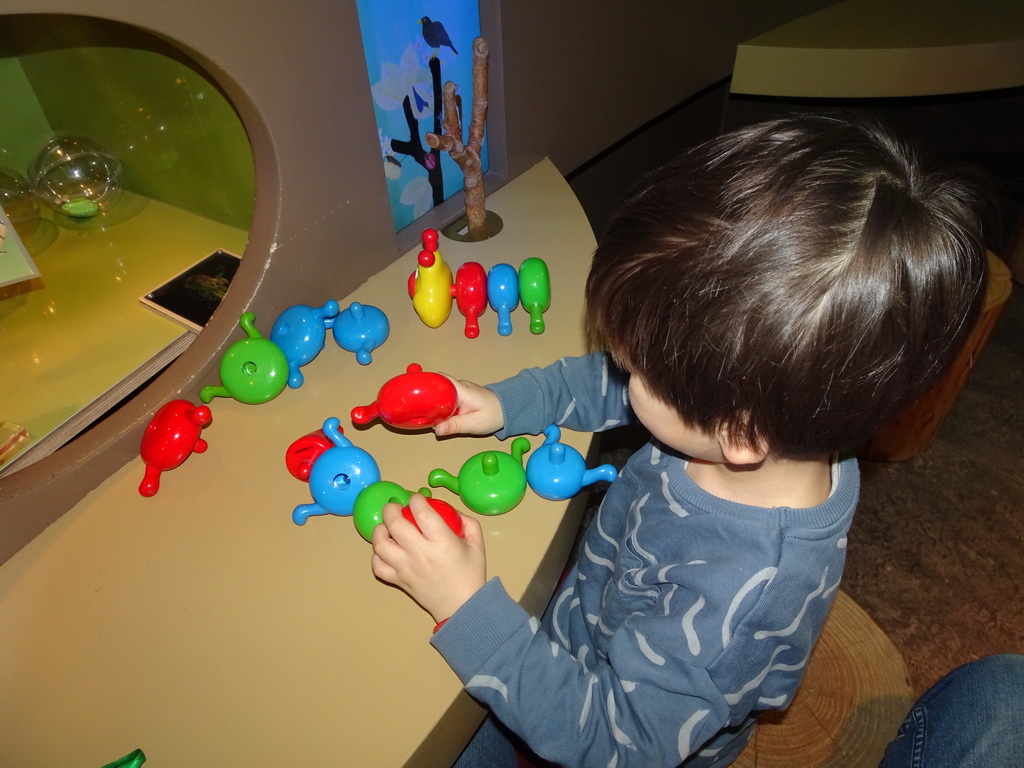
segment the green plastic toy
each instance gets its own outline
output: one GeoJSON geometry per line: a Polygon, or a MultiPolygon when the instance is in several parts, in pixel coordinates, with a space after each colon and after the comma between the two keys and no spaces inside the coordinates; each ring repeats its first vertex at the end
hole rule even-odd
{"type": "Polygon", "coordinates": [[[487,451],[476,454],[464,463],[457,477],[442,469],[434,469],[428,476],[428,483],[434,487],[442,486],[459,495],[466,506],[479,514],[488,515],[499,515],[507,512],[522,502],[527,488],[527,480],[522,458],[531,448],[529,440],[523,437],[518,437],[513,440],[510,454],[499,451],[487,451]]]}
{"type": "Polygon", "coordinates": [[[530,331],[534,334],[542,334],[545,329],[544,313],[549,309],[551,301],[551,288],[549,272],[545,261],[535,256],[524,260],[520,266],[519,273],[519,288],[520,300],[523,307],[530,315],[530,331]]]}
{"type": "Polygon", "coordinates": [[[141,749],[137,749],[127,755],[103,767],[104,768],[137,768],[146,762],[146,757],[141,749]]]}
{"type": "MultiPolygon", "coordinates": [[[[375,527],[382,522],[382,515],[383,507],[388,503],[394,501],[404,506],[408,505],[413,492],[405,489],[396,483],[384,480],[380,480],[369,485],[360,492],[355,501],[353,511],[353,521],[357,531],[365,540],[370,541],[375,527]]],[[[427,488],[422,488],[418,491],[425,496],[430,497],[432,492],[427,488]]]]}
{"type": "Polygon", "coordinates": [[[238,322],[248,337],[231,345],[221,360],[219,368],[222,386],[206,386],[200,392],[200,398],[205,404],[219,396],[232,397],[241,402],[251,404],[264,403],[278,396],[287,387],[289,376],[288,360],[282,349],[270,340],[263,337],[254,325],[255,317],[253,313],[243,313],[238,322]]]}

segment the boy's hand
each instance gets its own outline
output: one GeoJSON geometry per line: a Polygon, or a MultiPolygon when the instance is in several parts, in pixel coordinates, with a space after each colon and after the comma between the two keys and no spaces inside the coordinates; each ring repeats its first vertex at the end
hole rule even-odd
{"type": "Polygon", "coordinates": [[[482,530],[476,520],[467,516],[462,517],[464,538],[458,537],[421,494],[413,494],[409,503],[416,525],[403,517],[400,505],[393,503],[384,506],[381,523],[372,533],[373,556],[370,564],[376,577],[404,590],[438,622],[450,618],[486,581],[486,561],[482,530]]]}
{"type": "Polygon", "coordinates": [[[504,419],[501,405],[495,393],[484,387],[469,381],[450,378],[455,385],[457,392],[457,411],[455,415],[435,426],[434,431],[437,436],[445,436],[457,434],[478,435],[492,435],[504,426],[504,419]]]}

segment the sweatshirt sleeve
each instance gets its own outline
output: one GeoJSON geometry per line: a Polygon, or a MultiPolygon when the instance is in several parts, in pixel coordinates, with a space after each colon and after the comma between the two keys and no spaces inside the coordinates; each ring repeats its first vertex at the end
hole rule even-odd
{"type": "Polygon", "coordinates": [[[716,733],[728,718],[728,708],[703,669],[688,665],[642,633],[653,617],[625,623],[616,633],[607,658],[574,657],[557,638],[546,635],[540,624],[508,596],[498,579],[492,579],[430,640],[461,679],[468,692],[491,708],[501,721],[520,735],[539,756],[566,766],[676,766],[716,733]]]}
{"type": "Polygon", "coordinates": [[[505,427],[496,434],[501,439],[514,435],[539,434],[552,424],[578,431],[597,432],[635,421],[629,404],[627,375],[615,366],[606,353],[593,353],[581,357],[560,359],[548,367],[527,369],[511,378],[487,386],[498,395],[503,411],[505,427]]]}

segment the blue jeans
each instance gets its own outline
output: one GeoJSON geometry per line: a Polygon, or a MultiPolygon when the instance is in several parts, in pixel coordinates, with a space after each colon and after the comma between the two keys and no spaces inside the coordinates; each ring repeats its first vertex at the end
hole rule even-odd
{"type": "Polygon", "coordinates": [[[452,768],[517,768],[516,748],[513,742],[514,736],[501,725],[494,716],[489,714],[474,737],[470,741],[452,768]]]}
{"type": "Polygon", "coordinates": [[[1024,655],[994,655],[959,667],[939,681],[912,707],[894,740],[889,745],[879,768],[1000,768],[1024,765],[1024,655]]]}
{"type": "MultiPolygon", "coordinates": [[[[937,683],[916,702],[902,724],[896,737],[889,745],[879,768],[1024,768],[1024,655],[995,655],[958,667],[937,683]]],[[[492,716],[488,716],[453,768],[516,768],[515,738],[492,716]]]]}

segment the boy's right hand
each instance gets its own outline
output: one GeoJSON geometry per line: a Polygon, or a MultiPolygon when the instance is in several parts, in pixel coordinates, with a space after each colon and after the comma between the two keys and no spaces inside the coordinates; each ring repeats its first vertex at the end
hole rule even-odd
{"type": "Polygon", "coordinates": [[[475,435],[492,435],[504,426],[504,418],[500,402],[494,392],[484,387],[469,381],[459,380],[449,377],[456,387],[457,393],[457,409],[456,414],[433,427],[435,434],[440,437],[458,434],[475,435]]]}

